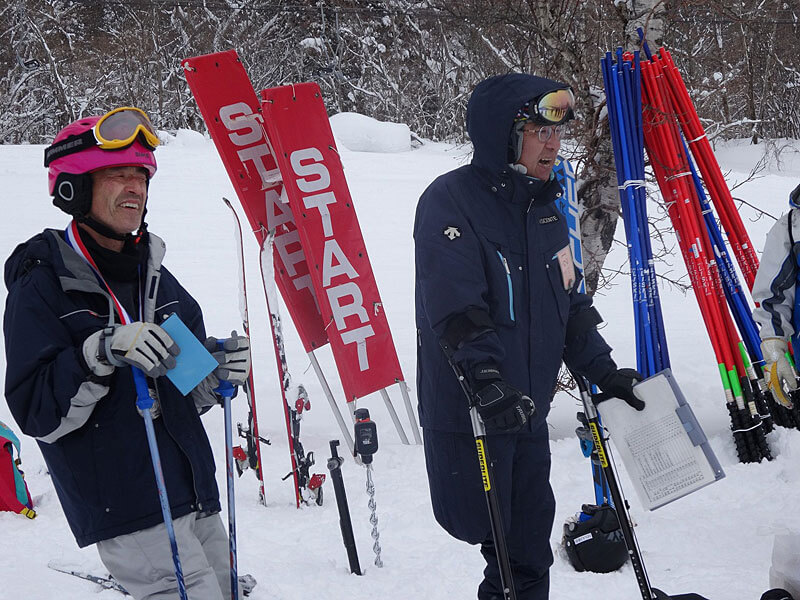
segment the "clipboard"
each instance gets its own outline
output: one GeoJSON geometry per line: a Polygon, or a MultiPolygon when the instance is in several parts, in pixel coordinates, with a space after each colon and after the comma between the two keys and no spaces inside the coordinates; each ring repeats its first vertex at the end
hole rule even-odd
{"type": "Polygon", "coordinates": [[[608,432],[642,503],[649,510],[654,510],[725,477],[724,472],[691,408],[680,389],[670,369],[665,369],[634,386],[634,393],[646,403],[644,411],[635,411],[622,400],[613,397],[598,406],[604,426],[608,432]]]}
{"type": "Polygon", "coordinates": [[[160,324],[161,328],[165,330],[176,343],[180,349],[180,353],[176,357],[176,366],[166,372],[166,376],[184,396],[190,393],[202,380],[220,365],[217,361],[181,320],[176,313],[172,313],[167,319],[160,324]]]}

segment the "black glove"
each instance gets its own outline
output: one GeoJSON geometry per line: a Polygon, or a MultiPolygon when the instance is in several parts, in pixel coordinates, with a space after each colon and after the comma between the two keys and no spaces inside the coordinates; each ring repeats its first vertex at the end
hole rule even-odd
{"type": "Polygon", "coordinates": [[[476,408],[483,421],[487,431],[504,432],[512,433],[520,430],[528,421],[535,411],[533,400],[508,384],[500,377],[499,370],[493,366],[479,365],[474,372],[473,381],[476,387],[483,385],[475,394],[475,402],[476,408]]]}
{"type": "Polygon", "coordinates": [[[607,374],[597,383],[603,394],[592,396],[596,405],[609,398],[614,397],[622,399],[629,405],[637,410],[642,411],[645,407],[645,403],[633,394],[633,385],[646,378],[635,369],[627,368],[613,370],[607,374]]]}

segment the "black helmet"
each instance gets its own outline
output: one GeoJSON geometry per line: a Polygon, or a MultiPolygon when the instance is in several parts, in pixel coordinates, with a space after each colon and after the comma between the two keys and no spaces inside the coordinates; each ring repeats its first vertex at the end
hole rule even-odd
{"type": "Polygon", "coordinates": [[[615,509],[608,504],[598,505],[583,505],[581,513],[565,522],[562,541],[571,564],[578,572],[589,571],[599,573],[608,573],[618,569],[628,560],[628,552],[615,509]]]}

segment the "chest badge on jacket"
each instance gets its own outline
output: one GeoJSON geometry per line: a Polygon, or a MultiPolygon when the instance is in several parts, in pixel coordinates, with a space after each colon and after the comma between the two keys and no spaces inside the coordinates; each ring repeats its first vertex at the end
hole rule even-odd
{"type": "Polygon", "coordinates": [[[442,233],[452,241],[460,237],[461,233],[457,227],[453,226],[448,226],[442,233]]]}
{"type": "Polygon", "coordinates": [[[555,258],[557,258],[562,277],[562,281],[565,291],[571,291],[576,281],[575,270],[571,249],[569,245],[567,245],[556,253],[555,258]]]}

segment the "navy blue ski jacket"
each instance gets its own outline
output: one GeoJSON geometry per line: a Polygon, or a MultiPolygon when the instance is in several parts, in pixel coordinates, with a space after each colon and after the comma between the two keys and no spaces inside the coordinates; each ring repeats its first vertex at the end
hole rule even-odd
{"type": "Polygon", "coordinates": [[[471,432],[467,401],[439,343],[454,318],[476,311],[489,315],[492,330],[462,344],[453,357],[467,375],[480,363],[495,362],[506,381],[535,400],[536,414],[528,425],[532,432],[542,425],[549,410],[562,360],[595,382],[617,367],[610,356],[610,348],[596,330],[597,319],[587,318],[592,299],[565,285],[556,254],[569,245],[568,226],[554,202],[563,192],[554,177],[544,182],[526,176],[508,167],[509,140],[516,112],[526,101],[565,85],[531,75],[512,74],[490,78],[477,86],[468,103],[467,129],[475,150],[470,164],[440,176],[425,190],[418,203],[414,230],[416,275],[417,377],[420,420],[423,427],[449,432],[471,432]]]}
{"type": "MultiPolygon", "coordinates": [[[[143,421],[135,406],[136,397],[131,368],[119,367],[108,378],[98,378],[88,369],[82,354],[82,344],[89,335],[113,322],[116,316],[108,293],[101,287],[86,263],[65,241],[63,231],[47,230],[18,246],[5,264],[5,280],[8,291],[4,321],[5,346],[7,363],[5,394],[10,409],[22,432],[37,439],[71,529],[80,547],[162,523],[163,519],[143,421]]],[[[192,396],[184,397],[164,376],[154,381],[161,414],[154,423],[172,514],[176,518],[194,511],[219,512],[220,506],[212,452],[192,396]]],[[[200,306],[161,264],[165,249],[163,241],[151,234],[144,289],[143,320],[159,323],[175,312],[200,340],[206,339],[200,306]]]]}

